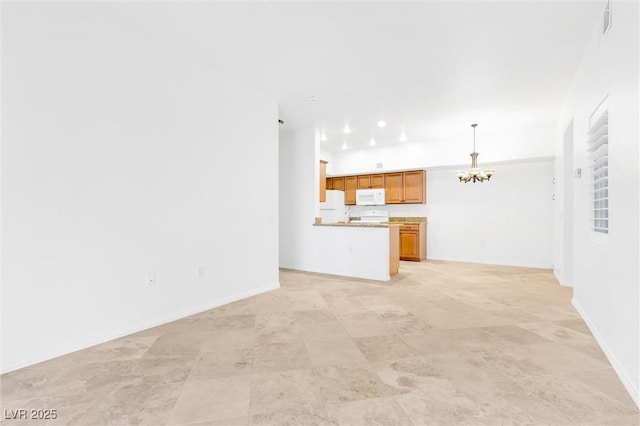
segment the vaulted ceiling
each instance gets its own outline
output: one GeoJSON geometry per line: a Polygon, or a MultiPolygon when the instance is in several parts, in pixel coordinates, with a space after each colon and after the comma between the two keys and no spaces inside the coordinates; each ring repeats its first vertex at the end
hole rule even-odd
{"type": "Polygon", "coordinates": [[[189,2],[115,3],[114,7],[122,7],[119,17],[156,40],[164,40],[219,73],[223,73],[277,100],[285,128],[316,127],[327,136],[321,147],[334,152],[346,141],[351,149],[368,147],[372,137],[378,145],[397,144],[403,131],[408,142],[427,142],[453,137],[470,141],[470,123],[479,122],[485,135],[517,127],[521,129],[552,126],[587,43],[594,32],[604,5],[602,1],[535,1],[324,2],[189,2]],[[380,120],[386,121],[386,127],[380,128],[375,124],[380,120]],[[342,132],[346,123],[352,131],[350,135],[342,132]]]}

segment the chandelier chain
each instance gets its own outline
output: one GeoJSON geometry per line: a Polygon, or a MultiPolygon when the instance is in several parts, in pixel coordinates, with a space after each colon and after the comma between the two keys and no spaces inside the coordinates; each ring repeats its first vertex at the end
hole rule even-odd
{"type": "Polygon", "coordinates": [[[473,132],[473,152],[476,152],[476,135],[475,131],[476,131],[477,124],[472,124],[473,132]]]}

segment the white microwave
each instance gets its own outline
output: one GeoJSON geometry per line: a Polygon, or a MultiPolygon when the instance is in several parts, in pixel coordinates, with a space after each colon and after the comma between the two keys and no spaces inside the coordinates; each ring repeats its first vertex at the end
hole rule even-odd
{"type": "Polygon", "coordinates": [[[385,189],[363,189],[359,190],[356,190],[356,205],[370,206],[385,205],[385,189]]]}

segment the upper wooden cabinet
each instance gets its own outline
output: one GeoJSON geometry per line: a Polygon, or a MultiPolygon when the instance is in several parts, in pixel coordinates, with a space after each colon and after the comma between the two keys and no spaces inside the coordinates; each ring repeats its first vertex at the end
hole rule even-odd
{"type": "Polygon", "coordinates": [[[326,178],[326,189],[328,190],[332,190],[334,189],[333,178],[326,178]]]}
{"type": "Polygon", "coordinates": [[[344,191],[345,189],[345,178],[343,177],[334,177],[332,178],[333,182],[333,189],[336,190],[340,190],[344,191]]]}
{"type": "Polygon", "coordinates": [[[370,175],[363,175],[361,176],[357,176],[357,189],[365,189],[369,188],[370,182],[370,175]]]}
{"type": "Polygon", "coordinates": [[[403,172],[404,178],[404,203],[426,203],[426,173],[423,169],[417,171],[413,171],[403,172]]]}
{"type": "Polygon", "coordinates": [[[385,186],[385,175],[383,174],[376,174],[370,176],[371,184],[371,188],[376,189],[384,188],[385,186]]]}
{"type": "Polygon", "coordinates": [[[345,205],[356,205],[356,193],[357,185],[358,181],[357,176],[347,176],[344,178],[345,186],[345,205]]]}
{"type": "Polygon", "coordinates": [[[345,192],[345,205],[356,205],[356,189],[358,189],[358,181],[357,176],[340,176],[338,177],[326,178],[326,190],[340,190],[345,192]]]}
{"type": "Polygon", "coordinates": [[[357,189],[371,189],[384,188],[385,174],[376,174],[374,175],[363,175],[357,176],[357,189]]]}
{"type": "Polygon", "coordinates": [[[422,170],[404,172],[390,173],[384,175],[385,185],[385,192],[386,204],[426,203],[426,172],[422,170]]]}
{"type": "Polygon", "coordinates": [[[327,161],[321,160],[320,161],[320,168],[319,179],[320,189],[319,198],[320,202],[325,202],[326,200],[326,167],[327,161]]]}
{"type": "Polygon", "coordinates": [[[403,173],[390,173],[385,175],[385,200],[386,204],[395,204],[402,203],[403,195],[403,173]]]}
{"type": "Polygon", "coordinates": [[[426,202],[426,170],[415,170],[410,171],[380,174],[341,176],[326,179],[326,189],[340,190],[345,191],[345,205],[355,205],[356,201],[356,189],[370,189],[385,188],[385,200],[386,204],[414,204],[426,202]]]}

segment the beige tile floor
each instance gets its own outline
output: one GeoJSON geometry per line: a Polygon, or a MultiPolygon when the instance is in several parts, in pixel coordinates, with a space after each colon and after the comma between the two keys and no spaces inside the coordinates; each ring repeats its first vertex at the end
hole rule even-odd
{"type": "Polygon", "coordinates": [[[431,261],[419,263],[402,262],[400,275],[387,284],[282,270],[280,289],[1,376],[2,409],[39,408],[57,409],[58,419],[50,422],[6,421],[2,424],[66,424],[89,425],[118,424],[178,425],[287,424],[411,425],[494,424],[588,424],[639,425],[639,413],[588,330],[570,303],[571,289],[560,287],[549,270],[431,261]]]}

